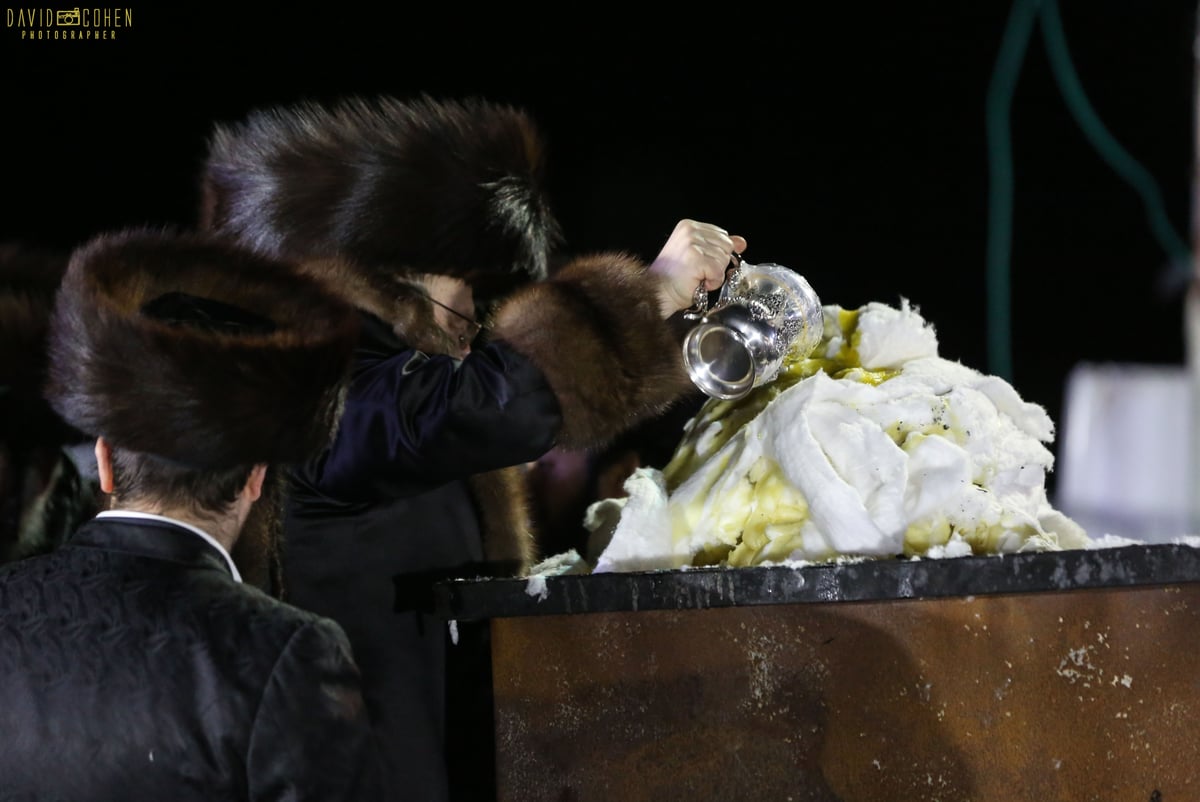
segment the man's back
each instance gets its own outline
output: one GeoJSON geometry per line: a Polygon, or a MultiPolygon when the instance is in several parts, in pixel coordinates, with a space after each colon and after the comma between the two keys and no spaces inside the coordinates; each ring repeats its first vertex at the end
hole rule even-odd
{"type": "Polygon", "coordinates": [[[0,799],[58,800],[223,799],[355,799],[373,792],[374,767],[358,674],[343,632],[331,622],[283,604],[234,580],[220,552],[186,529],[156,521],[104,517],[91,522],[55,553],[13,564],[0,573],[0,799]]]}

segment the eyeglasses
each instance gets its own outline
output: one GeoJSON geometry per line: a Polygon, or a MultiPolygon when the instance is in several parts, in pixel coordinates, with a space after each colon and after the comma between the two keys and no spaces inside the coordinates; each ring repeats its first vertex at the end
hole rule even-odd
{"type": "Polygon", "coordinates": [[[465,349],[472,343],[484,326],[474,319],[465,315],[453,308],[436,300],[431,296],[427,296],[430,302],[449,312],[466,323],[456,335],[459,346],[465,349]]]}

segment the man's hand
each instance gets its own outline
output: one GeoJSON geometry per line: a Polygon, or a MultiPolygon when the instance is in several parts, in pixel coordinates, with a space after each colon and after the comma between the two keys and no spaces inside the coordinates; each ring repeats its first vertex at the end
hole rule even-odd
{"type": "Polygon", "coordinates": [[[729,234],[723,229],[711,224],[685,219],[679,222],[659,254],[648,270],[660,278],[659,302],[664,319],[693,305],[696,289],[703,282],[706,291],[717,290],[722,284],[733,253],[742,253],[748,244],[743,237],[729,234]]]}

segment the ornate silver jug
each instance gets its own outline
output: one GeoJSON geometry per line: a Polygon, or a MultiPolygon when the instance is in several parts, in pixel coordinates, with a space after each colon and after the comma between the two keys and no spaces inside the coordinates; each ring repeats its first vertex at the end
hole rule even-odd
{"type": "Polygon", "coordinates": [[[801,359],[811,353],[822,340],[824,328],[823,311],[819,298],[806,280],[792,269],[773,263],[755,265],[744,262],[734,254],[735,268],[731,270],[712,309],[707,309],[708,296],[702,287],[697,289],[695,307],[686,313],[687,318],[699,321],[686,335],[683,345],[684,362],[692,381],[709,396],[726,400],[738,399],[776,377],[786,355],[796,351],[801,359]]]}

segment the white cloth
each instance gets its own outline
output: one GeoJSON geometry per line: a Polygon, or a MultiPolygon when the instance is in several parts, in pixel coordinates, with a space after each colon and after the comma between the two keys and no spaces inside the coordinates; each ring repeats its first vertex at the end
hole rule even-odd
{"type": "Polygon", "coordinates": [[[1109,534],[1156,542],[1181,534],[1194,534],[1200,519],[1200,503],[1195,486],[1192,380],[1186,366],[1125,363],[1081,363],[1073,368],[1066,383],[1056,499],[1057,506],[1096,534],[1109,534]]]}

